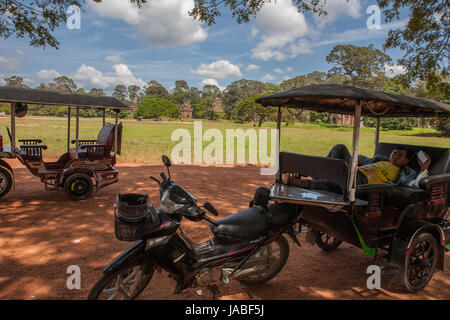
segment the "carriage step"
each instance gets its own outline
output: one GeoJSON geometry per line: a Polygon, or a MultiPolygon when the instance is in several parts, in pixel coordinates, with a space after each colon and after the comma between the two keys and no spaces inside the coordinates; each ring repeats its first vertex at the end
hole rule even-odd
{"type": "Polygon", "coordinates": [[[55,191],[58,189],[57,182],[58,174],[46,174],[44,178],[44,186],[46,191],[55,191]]]}

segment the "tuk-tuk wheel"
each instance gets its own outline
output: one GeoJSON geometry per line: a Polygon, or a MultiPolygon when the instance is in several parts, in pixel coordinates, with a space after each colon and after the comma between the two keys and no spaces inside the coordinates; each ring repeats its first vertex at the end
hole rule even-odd
{"type": "Polygon", "coordinates": [[[2,167],[0,167],[0,198],[1,198],[7,194],[10,190],[12,186],[13,182],[13,178],[10,172],[4,168],[2,167]]]}
{"type": "Polygon", "coordinates": [[[342,243],[342,241],[335,238],[323,232],[319,232],[319,233],[316,238],[316,245],[325,251],[332,251],[338,248],[342,243]]]}
{"type": "Polygon", "coordinates": [[[93,184],[91,178],[87,174],[81,173],[74,173],[68,177],[64,184],[64,188],[66,193],[71,199],[76,200],[82,200],[87,198],[91,195],[93,188],[93,184]]]}
{"type": "Polygon", "coordinates": [[[438,247],[436,239],[432,234],[424,232],[416,237],[411,245],[412,250],[405,258],[405,270],[403,277],[404,284],[407,290],[411,292],[416,292],[424,289],[431,279],[435,270],[438,258],[438,247]]]}

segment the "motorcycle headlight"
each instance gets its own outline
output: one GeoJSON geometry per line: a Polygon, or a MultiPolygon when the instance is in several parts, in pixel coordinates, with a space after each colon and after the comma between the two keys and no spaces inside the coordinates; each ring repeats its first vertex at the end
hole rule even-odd
{"type": "Polygon", "coordinates": [[[168,213],[173,213],[180,209],[184,206],[183,204],[179,204],[171,200],[169,194],[169,190],[166,190],[163,195],[160,202],[160,208],[163,212],[168,213]]]}

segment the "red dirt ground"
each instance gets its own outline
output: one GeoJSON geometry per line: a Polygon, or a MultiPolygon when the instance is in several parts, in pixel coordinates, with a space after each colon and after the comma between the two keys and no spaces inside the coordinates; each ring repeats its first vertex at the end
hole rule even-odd
{"type": "MultiPolygon", "coordinates": [[[[77,202],[69,200],[62,191],[47,193],[38,178],[32,176],[22,167],[14,163],[17,184],[16,189],[0,200],[0,299],[85,299],[93,285],[101,275],[103,267],[132,243],[119,242],[115,237],[113,229],[113,204],[117,193],[148,193],[154,205],[159,205],[156,184],[147,178],[151,175],[156,176],[165,169],[157,165],[121,164],[117,167],[120,171],[120,182],[104,189],[89,199],[77,202]],[[65,282],[69,276],[66,272],[69,265],[78,265],[81,270],[81,290],[68,290],[65,282]]],[[[220,299],[382,299],[450,299],[450,253],[446,253],[445,260],[446,267],[444,272],[437,272],[425,290],[417,294],[406,294],[397,283],[398,279],[382,277],[382,289],[377,291],[365,291],[367,278],[366,269],[371,263],[371,259],[365,256],[361,250],[346,243],[330,254],[308,244],[302,235],[300,240],[303,245],[300,249],[291,241],[291,253],[285,268],[273,279],[264,285],[248,288],[235,281],[220,286],[220,299]]],[[[209,199],[219,210],[220,218],[247,207],[255,189],[261,185],[270,185],[273,178],[269,176],[260,176],[258,167],[217,167],[175,166],[171,169],[173,179],[192,193],[202,202],[209,199]]],[[[173,295],[174,283],[165,273],[157,273],[139,299],[211,299],[212,295],[207,291],[200,298],[194,289],[189,289],[178,295],[173,295]]],[[[196,242],[209,238],[208,223],[185,222],[183,226],[196,242]]]]}

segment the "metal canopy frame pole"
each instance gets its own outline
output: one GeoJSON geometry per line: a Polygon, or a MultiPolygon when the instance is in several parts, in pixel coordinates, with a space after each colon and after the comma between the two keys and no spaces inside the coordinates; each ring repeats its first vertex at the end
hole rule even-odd
{"type": "Polygon", "coordinates": [[[114,137],[114,153],[117,154],[117,145],[118,129],[118,114],[119,114],[118,110],[115,110],[115,120],[114,137]]]}
{"type": "Polygon", "coordinates": [[[277,160],[276,158],[278,170],[276,177],[276,181],[281,180],[281,170],[279,162],[280,145],[281,137],[281,114],[282,116],[281,106],[278,107],[277,120],[277,131],[276,148],[276,152],[277,160]]]}
{"type": "Polygon", "coordinates": [[[381,121],[380,117],[377,117],[376,120],[376,124],[375,137],[374,141],[375,147],[376,148],[379,142],[380,126],[380,119],[381,121]]]}
{"type": "Polygon", "coordinates": [[[16,103],[11,103],[11,133],[12,137],[11,146],[11,152],[14,153],[15,153],[15,116],[15,109],[16,103]]]}
{"type": "Polygon", "coordinates": [[[356,176],[358,168],[359,141],[360,130],[361,114],[361,103],[359,102],[355,109],[354,117],[353,140],[353,151],[351,159],[350,170],[350,174],[349,179],[347,184],[348,196],[350,202],[355,202],[356,198],[356,176]]]}
{"type": "Polygon", "coordinates": [[[79,143],[79,107],[76,107],[76,159],[78,159],[79,143]]]}
{"type": "Polygon", "coordinates": [[[71,151],[70,150],[70,141],[71,125],[71,108],[72,107],[68,106],[68,120],[67,142],[67,152],[71,151]]]}

